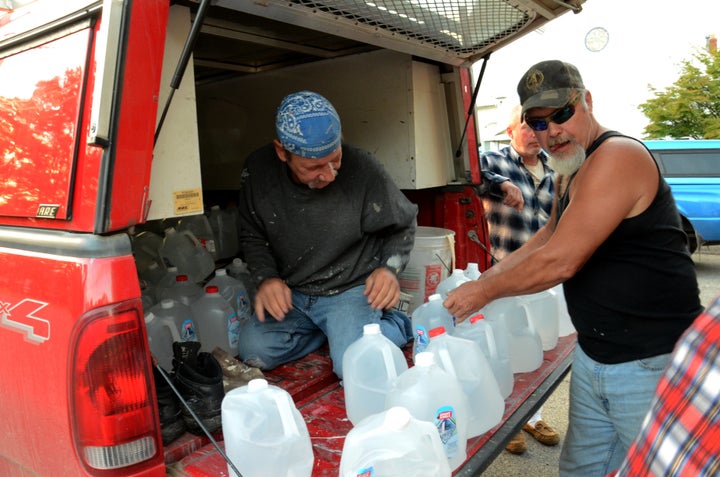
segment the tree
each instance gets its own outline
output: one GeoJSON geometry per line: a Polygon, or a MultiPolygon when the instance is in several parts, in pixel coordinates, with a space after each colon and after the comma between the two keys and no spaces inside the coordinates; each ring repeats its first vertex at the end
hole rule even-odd
{"type": "Polygon", "coordinates": [[[643,130],[647,139],[677,138],[714,139],[720,138],[720,54],[716,51],[701,51],[693,55],[696,62],[687,60],[682,63],[681,74],[676,83],[661,92],[650,86],[650,91],[654,93],[654,97],[641,104],[639,108],[651,122],[643,130]]]}

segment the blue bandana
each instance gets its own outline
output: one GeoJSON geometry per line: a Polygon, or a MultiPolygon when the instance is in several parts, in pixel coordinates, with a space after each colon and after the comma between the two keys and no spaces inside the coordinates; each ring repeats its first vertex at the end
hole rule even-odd
{"type": "Polygon", "coordinates": [[[302,91],[285,96],[276,112],[276,129],[278,138],[282,146],[291,153],[304,158],[321,158],[327,156],[339,147],[341,143],[341,124],[338,114],[330,102],[322,96],[316,93],[308,91],[302,91]]]}

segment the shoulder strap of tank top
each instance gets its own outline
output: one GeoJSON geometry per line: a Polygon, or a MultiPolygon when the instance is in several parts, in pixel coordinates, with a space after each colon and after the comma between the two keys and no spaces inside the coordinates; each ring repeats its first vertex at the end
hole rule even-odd
{"type": "Polygon", "coordinates": [[[596,150],[607,138],[615,136],[625,136],[618,131],[614,131],[610,130],[612,131],[607,131],[600,135],[590,146],[586,151],[586,157],[596,150]]]}

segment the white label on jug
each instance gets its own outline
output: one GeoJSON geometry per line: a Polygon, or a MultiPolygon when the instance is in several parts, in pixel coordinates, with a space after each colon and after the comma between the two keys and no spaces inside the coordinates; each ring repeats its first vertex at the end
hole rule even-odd
{"type": "Polygon", "coordinates": [[[367,467],[357,471],[356,476],[359,477],[374,477],[375,475],[374,468],[372,467],[367,467]]]}
{"type": "Polygon", "coordinates": [[[240,322],[236,313],[232,312],[227,318],[228,330],[228,342],[231,349],[236,349],[238,345],[239,341],[240,322]]]}
{"type": "Polygon", "coordinates": [[[446,456],[450,459],[454,458],[457,454],[459,450],[459,439],[457,429],[457,423],[454,409],[450,406],[444,406],[439,408],[436,414],[435,425],[438,430],[442,444],[445,450],[446,456]]]}
{"type": "Polygon", "coordinates": [[[426,265],[424,296],[424,301],[427,301],[430,295],[435,294],[438,285],[442,280],[442,274],[443,270],[441,265],[437,264],[432,264],[430,265],[426,265]]]}
{"type": "Polygon", "coordinates": [[[183,342],[195,341],[199,341],[198,339],[194,322],[190,319],[182,321],[181,338],[183,342]]]}
{"type": "Polygon", "coordinates": [[[415,354],[425,351],[428,345],[430,340],[430,336],[425,327],[421,326],[417,326],[415,330],[415,354]]]}

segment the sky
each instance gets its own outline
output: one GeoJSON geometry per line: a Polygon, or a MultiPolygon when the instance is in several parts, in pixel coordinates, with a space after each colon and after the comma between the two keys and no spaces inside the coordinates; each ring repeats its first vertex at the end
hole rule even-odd
{"type": "Polygon", "coordinates": [[[638,105],[653,97],[648,84],[661,91],[673,84],[680,76],[682,60],[690,60],[695,52],[705,48],[708,35],[720,36],[720,0],[587,0],[580,14],[567,13],[545,25],[540,31],[531,32],[502,49],[491,54],[476,103],[479,107],[490,106],[491,113],[483,113],[478,117],[481,140],[488,140],[490,131],[496,133],[505,130],[512,106],[518,102],[516,89],[517,83],[527,69],[539,61],[557,59],[574,64],[579,69],[587,90],[592,92],[595,116],[603,126],[640,138],[649,120],[638,109],[638,105]],[[602,27],[609,33],[609,40],[602,50],[593,52],[585,47],[585,36],[594,27],[602,27]]]}

